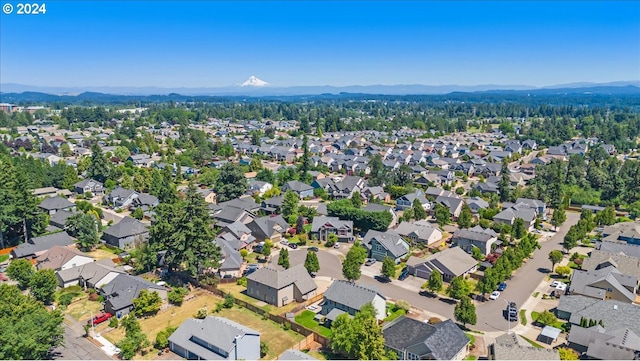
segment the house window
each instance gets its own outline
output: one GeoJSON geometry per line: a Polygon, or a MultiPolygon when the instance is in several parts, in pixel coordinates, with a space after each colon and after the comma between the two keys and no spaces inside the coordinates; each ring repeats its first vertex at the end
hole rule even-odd
{"type": "Polygon", "coordinates": [[[414,354],[410,352],[408,352],[407,355],[407,359],[412,360],[420,360],[420,357],[419,356],[414,354]]]}
{"type": "Polygon", "coordinates": [[[375,243],[374,248],[376,251],[384,252],[385,250],[385,249],[382,245],[378,244],[376,244],[375,243]]]}

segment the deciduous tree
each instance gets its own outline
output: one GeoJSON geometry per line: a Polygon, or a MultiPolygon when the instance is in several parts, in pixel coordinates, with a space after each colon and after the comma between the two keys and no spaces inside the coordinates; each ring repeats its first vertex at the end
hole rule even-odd
{"type": "Polygon", "coordinates": [[[453,278],[451,282],[446,291],[447,294],[451,297],[459,300],[466,296],[468,296],[471,290],[469,284],[462,277],[458,276],[453,278]]]}
{"type": "Polygon", "coordinates": [[[466,329],[467,324],[475,325],[477,320],[476,309],[471,300],[469,296],[465,296],[461,298],[460,302],[455,305],[454,312],[454,317],[457,321],[463,323],[466,329]]]}
{"type": "Polygon", "coordinates": [[[396,273],[395,263],[393,259],[391,257],[385,256],[382,263],[382,267],[381,271],[383,276],[387,278],[387,279],[394,278],[396,273]]]}
{"type": "Polygon", "coordinates": [[[56,275],[53,269],[41,269],[34,273],[29,282],[29,286],[31,295],[36,299],[43,302],[43,303],[48,304],[53,300],[54,293],[58,284],[58,280],[56,275]]]}
{"type": "Polygon", "coordinates": [[[442,274],[436,270],[433,270],[431,273],[427,283],[427,288],[434,294],[438,292],[442,289],[443,285],[443,283],[442,274]]]}
{"type": "Polygon", "coordinates": [[[561,262],[564,256],[562,252],[558,250],[554,250],[550,252],[548,256],[552,264],[552,270],[555,269],[555,265],[561,262]]]}

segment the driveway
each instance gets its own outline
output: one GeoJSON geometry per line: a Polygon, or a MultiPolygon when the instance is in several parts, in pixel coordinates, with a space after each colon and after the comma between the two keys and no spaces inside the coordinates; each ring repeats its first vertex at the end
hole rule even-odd
{"type": "Polygon", "coordinates": [[[65,360],[101,360],[112,359],[107,355],[101,349],[84,337],[83,323],[76,321],[69,316],[65,316],[65,320],[63,324],[64,328],[64,344],[53,350],[52,357],[54,359],[65,360]]]}

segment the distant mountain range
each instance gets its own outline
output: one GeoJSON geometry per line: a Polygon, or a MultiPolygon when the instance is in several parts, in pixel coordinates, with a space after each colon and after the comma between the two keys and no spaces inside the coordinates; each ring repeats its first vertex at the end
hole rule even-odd
{"type": "Polygon", "coordinates": [[[28,92],[62,96],[75,96],[85,93],[97,93],[126,96],[140,96],[180,94],[186,96],[249,96],[253,97],[274,96],[294,96],[349,93],[388,95],[439,95],[457,92],[472,93],[478,92],[505,93],[527,93],[544,95],[559,94],[599,93],[606,94],[640,94],[640,81],[625,81],[606,83],[578,83],[566,84],[544,87],[537,87],[522,85],[482,85],[470,86],[448,85],[435,86],[414,84],[408,85],[324,86],[308,86],[276,87],[253,76],[248,81],[236,86],[200,88],[122,87],[60,87],[34,86],[10,83],[0,84],[0,97],[7,99],[11,95],[28,92]]]}

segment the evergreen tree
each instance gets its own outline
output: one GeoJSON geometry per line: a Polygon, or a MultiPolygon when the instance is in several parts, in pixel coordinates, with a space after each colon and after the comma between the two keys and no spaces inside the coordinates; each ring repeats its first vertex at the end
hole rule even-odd
{"type": "Polygon", "coordinates": [[[472,224],[472,213],[470,207],[465,203],[462,208],[461,212],[458,218],[458,224],[460,228],[470,228],[472,224]]]}
{"type": "Polygon", "coordinates": [[[215,189],[218,198],[218,202],[223,202],[237,198],[244,194],[247,188],[247,182],[240,167],[231,163],[226,163],[220,170],[220,175],[215,189]]]}
{"type": "Polygon", "coordinates": [[[303,152],[300,170],[302,178],[303,179],[306,177],[310,167],[310,156],[308,146],[308,141],[307,136],[305,133],[303,136],[303,141],[302,146],[303,152]]]}
{"type": "Polygon", "coordinates": [[[296,193],[288,189],[285,193],[281,210],[282,216],[286,219],[293,215],[296,215],[298,210],[299,197],[296,193]]]}
{"type": "Polygon", "coordinates": [[[94,246],[99,243],[98,230],[99,226],[95,217],[91,214],[77,213],[68,218],[65,224],[67,230],[69,234],[77,238],[80,248],[85,251],[89,250],[94,246]]]}
{"type": "Polygon", "coordinates": [[[390,257],[386,256],[383,260],[382,267],[381,271],[383,276],[387,278],[387,279],[394,278],[396,273],[395,263],[393,259],[390,257]]]}
{"type": "Polygon", "coordinates": [[[287,269],[290,267],[289,254],[288,249],[286,248],[282,248],[279,253],[278,265],[279,265],[287,269]]]}
{"type": "Polygon", "coordinates": [[[15,188],[14,169],[9,159],[0,155],[0,249],[6,248],[6,244],[5,237],[9,230],[9,228],[20,222],[20,218],[16,212],[16,203],[15,194],[12,190],[15,188]]]}
{"type": "Polygon", "coordinates": [[[431,273],[427,283],[427,287],[431,292],[435,294],[441,290],[443,286],[443,282],[442,275],[439,271],[435,270],[434,269],[431,273]]]}
{"type": "Polygon", "coordinates": [[[108,161],[102,152],[102,150],[98,144],[94,143],[91,148],[92,153],[89,166],[86,171],[86,177],[96,180],[100,182],[105,183],[109,177],[110,173],[110,167],[108,161]]]}
{"type": "Polygon", "coordinates": [[[525,227],[524,220],[523,219],[518,217],[519,218],[515,218],[514,223],[512,227],[512,231],[511,233],[516,239],[520,239],[524,237],[526,233],[526,229],[525,227]]]}
{"type": "Polygon", "coordinates": [[[313,273],[318,272],[320,268],[319,261],[317,257],[316,252],[310,251],[308,251],[307,254],[305,261],[304,266],[307,270],[309,273],[313,273]]]}
{"type": "Polygon", "coordinates": [[[183,268],[193,276],[197,275],[200,271],[208,267],[216,267],[220,258],[220,249],[214,242],[215,234],[211,225],[211,220],[206,202],[196,191],[195,187],[190,185],[185,194],[185,201],[179,200],[172,204],[161,204],[155,208],[155,220],[150,229],[150,236],[149,241],[153,250],[167,250],[165,262],[171,271],[183,268]]]}
{"type": "Polygon", "coordinates": [[[499,190],[500,202],[507,202],[510,198],[510,178],[509,180],[510,171],[509,171],[507,159],[503,159],[501,171],[501,179],[498,185],[499,190]]]}
{"type": "Polygon", "coordinates": [[[368,165],[370,169],[370,173],[369,175],[368,182],[369,186],[379,186],[384,184],[385,172],[383,163],[382,158],[379,154],[374,154],[370,159],[368,165]]]}
{"type": "Polygon", "coordinates": [[[422,220],[426,218],[427,214],[422,205],[422,204],[418,198],[415,198],[412,205],[413,210],[413,214],[416,220],[422,220]]]}

